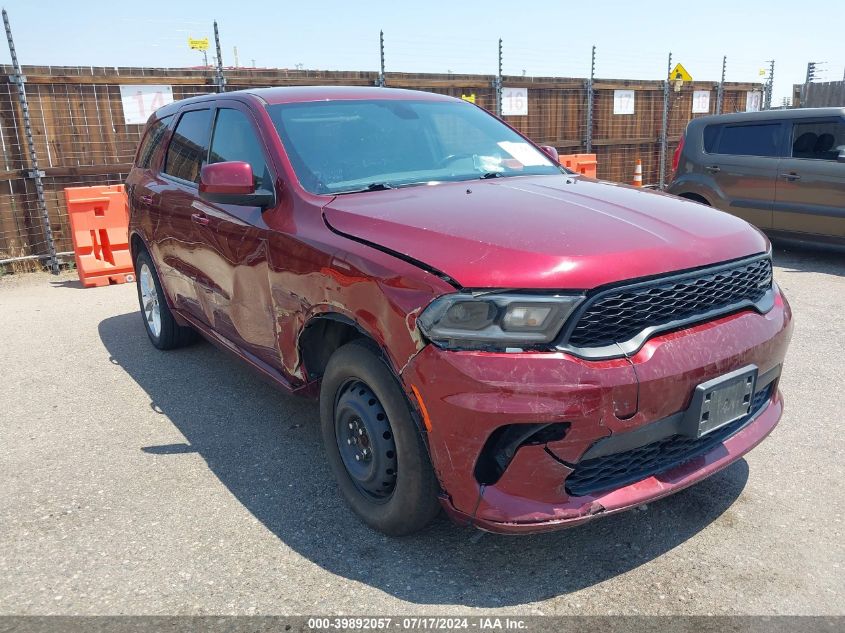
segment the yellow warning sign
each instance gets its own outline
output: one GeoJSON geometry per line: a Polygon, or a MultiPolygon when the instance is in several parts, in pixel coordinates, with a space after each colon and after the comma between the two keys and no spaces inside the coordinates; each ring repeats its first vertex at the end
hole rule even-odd
{"type": "Polygon", "coordinates": [[[689,82],[693,81],[691,76],[681,63],[677,63],[670,73],[669,78],[670,81],[683,80],[681,81],[689,82]]]}
{"type": "Polygon", "coordinates": [[[195,38],[188,37],[188,43],[190,49],[205,51],[209,48],[209,41],[208,37],[195,39],[195,38]]]}

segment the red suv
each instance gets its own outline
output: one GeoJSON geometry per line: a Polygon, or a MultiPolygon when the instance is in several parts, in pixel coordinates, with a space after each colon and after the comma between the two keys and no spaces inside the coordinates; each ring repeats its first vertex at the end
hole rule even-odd
{"type": "Polygon", "coordinates": [[[784,405],[777,386],[791,331],[791,308],[772,278],[771,250],[764,236],[741,219],[670,196],[586,179],[560,168],[553,148],[541,148],[476,105],[441,95],[381,88],[291,87],[207,95],[164,106],[150,119],[127,182],[131,211],[130,234],[144,325],[153,344],[163,351],[189,343],[198,333],[235,354],[290,392],[318,397],[326,455],[345,499],[366,523],[389,534],[408,534],[425,526],[442,506],[455,520],[494,532],[530,532],[570,526],[674,493],[729,465],[762,440],[778,422],[784,405]]]}

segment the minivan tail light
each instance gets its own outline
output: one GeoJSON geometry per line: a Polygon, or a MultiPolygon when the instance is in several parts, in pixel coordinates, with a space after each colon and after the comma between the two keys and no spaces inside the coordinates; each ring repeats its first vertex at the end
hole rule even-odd
{"type": "Polygon", "coordinates": [[[676,174],[678,169],[681,153],[682,153],[685,141],[685,133],[681,138],[675,151],[673,155],[672,166],[672,171],[676,174]]]}

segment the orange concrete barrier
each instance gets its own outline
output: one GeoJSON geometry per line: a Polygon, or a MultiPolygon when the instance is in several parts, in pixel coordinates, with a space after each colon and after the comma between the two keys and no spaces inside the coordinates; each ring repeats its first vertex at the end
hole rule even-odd
{"type": "Polygon", "coordinates": [[[64,188],[71,228],[75,258],[80,282],[86,287],[105,286],[111,283],[135,282],[133,265],[130,254],[128,240],[128,207],[123,185],[64,188]]]}
{"type": "Polygon", "coordinates": [[[597,158],[596,154],[571,154],[569,155],[560,155],[559,160],[560,164],[569,169],[575,172],[592,178],[596,178],[597,172],[597,158]]]}

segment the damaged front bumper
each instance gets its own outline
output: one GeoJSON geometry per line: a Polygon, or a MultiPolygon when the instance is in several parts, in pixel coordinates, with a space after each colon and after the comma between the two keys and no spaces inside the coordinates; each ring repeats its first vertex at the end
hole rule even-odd
{"type": "Polygon", "coordinates": [[[489,531],[508,533],[536,532],[568,527],[672,494],[729,465],[764,439],[779,421],[784,404],[776,386],[791,332],[791,312],[783,295],[777,291],[774,307],[766,314],[744,311],[650,339],[634,357],[591,361],[560,352],[505,353],[445,351],[429,344],[406,367],[401,376],[408,390],[416,389],[428,417],[428,446],[443,492],[443,506],[454,519],[489,531]],[[697,385],[751,364],[758,369],[757,401],[750,415],[699,445],[675,435],[697,385]],[[595,482],[581,476],[588,471],[597,473],[595,482]],[[635,480],[621,476],[628,467],[635,480]]]}

